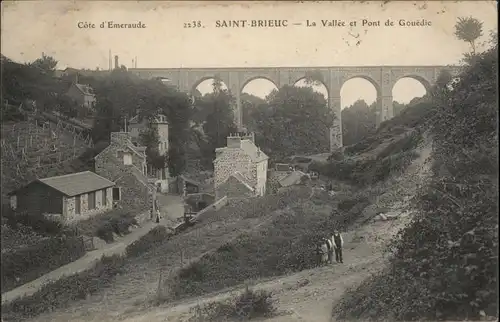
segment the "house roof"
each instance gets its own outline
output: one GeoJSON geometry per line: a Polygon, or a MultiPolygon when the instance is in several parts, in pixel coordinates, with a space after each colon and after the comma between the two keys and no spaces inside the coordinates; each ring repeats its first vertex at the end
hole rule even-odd
{"type": "Polygon", "coordinates": [[[270,159],[269,158],[269,157],[256,146],[251,140],[243,139],[241,142],[240,147],[231,148],[227,147],[219,148],[216,149],[216,152],[222,152],[234,149],[240,149],[251,158],[252,162],[259,162],[270,159]]]}
{"type": "Polygon", "coordinates": [[[300,171],[294,171],[287,176],[279,181],[279,184],[283,187],[291,186],[291,185],[295,184],[299,181],[305,176],[307,176],[304,172],[300,171]]]}
{"type": "Polygon", "coordinates": [[[286,172],[290,171],[290,169],[291,165],[287,163],[276,163],[275,167],[276,169],[276,171],[286,171],[286,172]]]}
{"type": "Polygon", "coordinates": [[[254,191],[254,189],[245,177],[244,175],[239,172],[235,172],[231,176],[230,175],[226,181],[226,183],[229,178],[233,177],[236,179],[252,192],[254,191]]]}
{"type": "Polygon", "coordinates": [[[180,175],[181,178],[185,181],[192,184],[197,186],[202,187],[203,185],[202,183],[187,177],[184,175],[180,175]]]}
{"type": "MultiPolygon", "coordinates": [[[[35,182],[39,182],[48,186],[56,190],[69,197],[103,189],[114,186],[115,183],[90,171],[83,171],[85,172],[74,173],[65,175],[46,178],[36,180],[23,187],[23,188],[28,186],[35,182]]],[[[9,194],[13,194],[20,189],[17,189],[9,194]]]]}
{"type": "Polygon", "coordinates": [[[92,89],[89,85],[79,84],[74,84],[82,93],[86,95],[90,95],[92,96],[94,95],[92,89]]]}

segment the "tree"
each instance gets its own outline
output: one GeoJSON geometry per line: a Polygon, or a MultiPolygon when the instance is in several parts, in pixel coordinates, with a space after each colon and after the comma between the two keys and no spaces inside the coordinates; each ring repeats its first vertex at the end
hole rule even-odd
{"type": "Polygon", "coordinates": [[[236,132],[237,128],[234,123],[234,112],[233,114],[234,99],[230,92],[226,89],[222,89],[222,82],[216,77],[213,84],[213,93],[206,94],[195,101],[195,111],[204,117],[202,118],[198,117],[199,122],[201,123],[204,134],[205,140],[202,144],[201,148],[205,166],[210,166],[215,156],[215,150],[216,148],[225,146],[227,136],[232,132],[236,132]]]}
{"type": "Polygon", "coordinates": [[[165,155],[161,155],[158,148],[160,142],[157,128],[152,125],[152,120],[149,120],[147,129],[139,135],[139,141],[141,145],[146,147],[146,152],[145,150],[147,164],[153,168],[158,170],[166,168],[167,158],[165,155]]]}
{"type": "Polygon", "coordinates": [[[329,149],[329,130],[334,116],[328,108],[327,103],[323,95],[308,87],[286,86],[272,92],[266,99],[268,104],[258,108],[251,116],[255,121],[257,136],[257,141],[262,150],[274,159],[280,159],[293,154],[323,153],[329,149]]]}
{"type": "Polygon", "coordinates": [[[350,106],[342,110],[341,119],[342,117],[342,128],[344,145],[349,145],[357,143],[366,137],[375,130],[376,126],[375,103],[369,106],[364,100],[358,100],[350,106]]]}
{"type": "Polygon", "coordinates": [[[52,57],[44,54],[45,53],[42,53],[42,57],[37,59],[30,64],[32,66],[36,68],[38,68],[48,74],[53,75],[54,72],[58,62],[52,57]]]}
{"type": "Polygon", "coordinates": [[[477,19],[472,17],[459,17],[457,22],[455,26],[455,35],[458,39],[469,43],[471,47],[471,54],[474,55],[476,54],[476,42],[478,38],[482,36],[483,32],[482,30],[483,26],[483,23],[477,19]]]}
{"type": "Polygon", "coordinates": [[[243,124],[250,130],[255,130],[255,123],[251,116],[252,113],[263,106],[267,106],[266,100],[251,94],[246,93],[242,93],[240,97],[243,116],[243,124]]]}

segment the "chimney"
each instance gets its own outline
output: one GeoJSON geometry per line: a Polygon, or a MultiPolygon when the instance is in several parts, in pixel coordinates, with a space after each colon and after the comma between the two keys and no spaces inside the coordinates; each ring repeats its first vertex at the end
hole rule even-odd
{"type": "Polygon", "coordinates": [[[240,148],[241,146],[241,139],[238,133],[234,134],[230,134],[227,138],[227,147],[230,148],[240,148]]]}
{"type": "Polygon", "coordinates": [[[126,132],[112,132],[110,136],[110,143],[119,146],[124,146],[132,142],[131,141],[130,133],[126,132]]]}
{"type": "Polygon", "coordinates": [[[119,67],[118,55],[116,55],[114,56],[115,64],[115,69],[118,69],[119,67]]]}
{"type": "Polygon", "coordinates": [[[242,140],[249,140],[255,144],[255,137],[254,132],[249,132],[251,133],[240,133],[238,134],[242,140]]]}

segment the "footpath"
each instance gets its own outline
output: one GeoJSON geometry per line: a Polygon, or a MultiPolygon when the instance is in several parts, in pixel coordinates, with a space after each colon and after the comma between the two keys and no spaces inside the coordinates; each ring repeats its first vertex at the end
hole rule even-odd
{"type": "Polygon", "coordinates": [[[148,233],[154,228],[159,225],[171,227],[173,222],[174,217],[181,217],[182,205],[174,203],[164,208],[169,216],[164,216],[159,223],[151,221],[146,221],[138,228],[114,242],[103,247],[89,252],[79,259],[66,265],[60,267],[42,276],[37,279],[27,283],[5,293],[1,294],[2,305],[9,303],[18,298],[32,295],[41,289],[45,285],[57,281],[63,277],[77,274],[93,267],[103,256],[124,255],[128,246],[148,233]]]}

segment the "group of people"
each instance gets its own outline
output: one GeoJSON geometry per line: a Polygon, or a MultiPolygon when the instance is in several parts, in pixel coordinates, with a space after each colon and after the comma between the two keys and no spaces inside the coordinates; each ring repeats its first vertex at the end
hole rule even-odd
{"type": "Polygon", "coordinates": [[[337,230],[335,230],[332,236],[324,238],[318,246],[317,252],[319,257],[319,263],[323,265],[329,263],[333,263],[333,255],[335,252],[335,259],[337,263],[343,263],[343,256],[342,251],[344,242],[343,241],[342,234],[337,230]]]}

